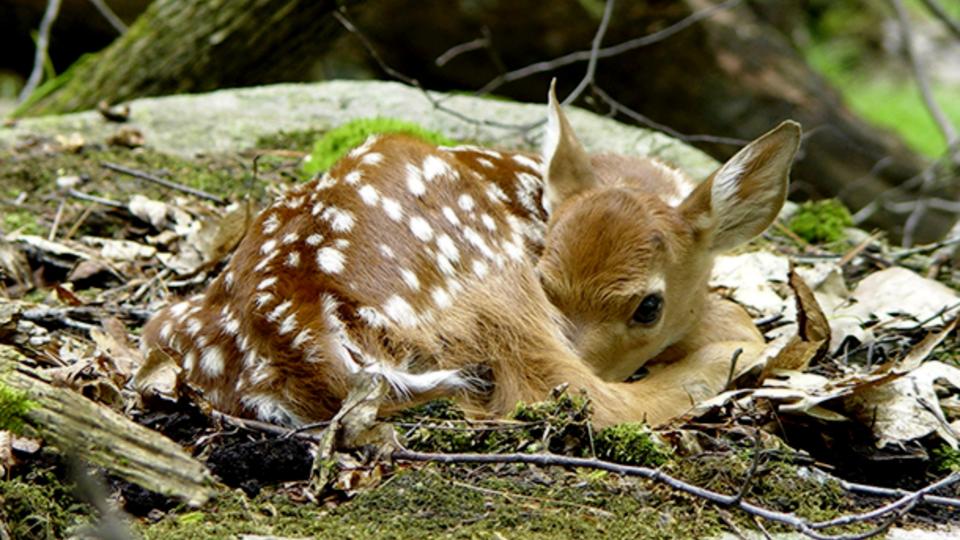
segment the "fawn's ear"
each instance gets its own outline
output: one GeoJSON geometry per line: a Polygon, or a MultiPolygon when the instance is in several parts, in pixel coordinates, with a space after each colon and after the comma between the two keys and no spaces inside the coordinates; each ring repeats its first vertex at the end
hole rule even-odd
{"type": "Polygon", "coordinates": [[[712,237],[711,250],[715,252],[727,250],[750,240],[761,233],[775,220],[785,201],[789,179],[789,172],[801,140],[801,128],[798,123],[788,120],[744,147],[691,193],[681,205],[681,210],[686,218],[699,230],[707,233],[712,237]]]}
{"type": "Polygon", "coordinates": [[[544,186],[542,203],[548,214],[568,198],[595,185],[595,180],[589,158],[576,137],[556,97],[554,79],[551,83],[548,99],[548,120],[544,139],[543,154],[543,166],[544,186]]]}

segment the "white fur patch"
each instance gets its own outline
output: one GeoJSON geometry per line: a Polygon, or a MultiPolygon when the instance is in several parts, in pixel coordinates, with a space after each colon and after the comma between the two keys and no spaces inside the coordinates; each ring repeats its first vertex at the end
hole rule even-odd
{"type": "Polygon", "coordinates": [[[485,213],[481,215],[481,221],[486,228],[491,231],[496,231],[497,227],[496,223],[490,215],[485,213]]]}
{"type": "Polygon", "coordinates": [[[471,227],[466,227],[464,230],[464,236],[468,243],[469,243],[478,249],[486,257],[490,259],[494,259],[495,255],[484,239],[471,227]]]}
{"type": "Polygon", "coordinates": [[[293,303],[291,300],[288,300],[278,305],[267,315],[267,319],[272,322],[276,322],[279,318],[283,316],[285,312],[291,308],[293,303]]]}
{"type": "Polygon", "coordinates": [[[330,206],[323,211],[321,218],[329,222],[333,230],[337,232],[348,232],[353,228],[355,220],[353,213],[349,211],[338,208],[334,206],[330,206]]]}
{"type": "Polygon", "coordinates": [[[320,244],[323,240],[323,235],[319,234],[312,234],[305,239],[306,243],[310,246],[314,247],[320,244]]]}
{"type": "Polygon", "coordinates": [[[325,247],[318,250],[316,260],[321,271],[330,274],[336,274],[341,273],[345,265],[345,257],[342,252],[332,247],[325,247]]]}
{"type": "Polygon", "coordinates": [[[539,173],[541,172],[541,163],[537,160],[525,155],[519,154],[515,154],[511,156],[515,162],[536,172],[539,173]]]}
{"type": "Polygon", "coordinates": [[[300,251],[291,251],[287,256],[284,263],[287,267],[294,268],[298,267],[300,262],[300,251]]]}
{"type": "Polygon", "coordinates": [[[426,242],[432,239],[433,235],[433,230],[429,223],[423,218],[419,216],[415,216],[410,219],[409,224],[410,229],[414,236],[420,240],[426,242]]]}
{"type": "Polygon", "coordinates": [[[402,327],[410,327],[414,326],[419,322],[415,311],[407,301],[398,295],[392,295],[386,302],[383,307],[383,311],[386,316],[402,327]]]}
{"type": "Polygon", "coordinates": [[[411,194],[419,197],[426,193],[426,186],[424,182],[422,171],[414,165],[408,163],[406,166],[406,185],[411,194]]]}
{"type": "Polygon", "coordinates": [[[187,319],[187,326],[186,331],[191,337],[195,337],[199,333],[202,328],[202,324],[199,320],[194,318],[187,319]]]}
{"type": "Polygon", "coordinates": [[[278,335],[285,335],[290,333],[296,330],[298,326],[297,318],[295,313],[290,313],[282,322],[278,331],[278,335]]]}
{"type": "Polygon", "coordinates": [[[473,210],[475,206],[475,202],[471,196],[467,194],[461,194],[458,199],[458,204],[461,209],[467,212],[469,212],[473,210]]]}
{"type": "Polygon", "coordinates": [[[486,194],[489,199],[494,202],[505,202],[509,201],[509,198],[503,190],[497,184],[491,183],[486,187],[486,194]]]}
{"type": "Polygon", "coordinates": [[[224,371],[225,363],[223,352],[218,346],[213,346],[206,349],[203,353],[200,360],[200,368],[203,373],[209,377],[218,377],[222,375],[224,371]]]}
{"type": "Polygon", "coordinates": [[[388,322],[381,312],[375,308],[371,307],[362,307],[357,310],[357,313],[361,320],[373,328],[385,328],[388,322]]]}
{"type": "Polygon", "coordinates": [[[453,209],[448,206],[444,206],[441,211],[443,215],[452,225],[459,226],[462,224],[453,209]]]}
{"type": "Polygon", "coordinates": [[[286,426],[295,426],[303,423],[286,408],[282,401],[272,394],[260,393],[244,395],[240,400],[241,404],[247,409],[253,412],[256,417],[263,421],[286,426]]]}
{"type": "Polygon", "coordinates": [[[362,179],[362,173],[359,171],[352,171],[344,177],[344,181],[349,185],[355,185],[359,183],[362,179]]]}
{"type": "Polygon", "coordinates": [[[311,339],[312,335],[310,329],[304,328],[297,334],[292,343],[292,348],[300,348],[311,339]]]}
{"type": "Polygon", "coordinates": [[[492,169],[496,167],[496,166],[493,162],[488,159],[484,158],[477,158],[477,163],[483,167],[486,168],[492,169]]]}
{"type": "Polygon", "coordinates": [[[379,153],[372,152],[364,156],[359,162],[363,165],[377,165],[383,160],[384,156],[379,153]]]}
{"type": "Polygon", "coordinates": [[[375,187],[368,185],[364,185],[358,189],[358,193],[360,196],[362,201],[369,206],[374,206],[378,203],[379,199],[379,194],[375,187]]]}
{"type": "Polygon", "coordinates": [[[478,277],[483,278],[488,274],[489,268],[486,263],[479,259],[475,259],[472,264],[473,271],[478,277]]]}
{"type": "Polygon", "coordinates": [[[379,250],[381,254],[385,257],[389,259],[395,258],[395,254],[392,248],[385,244],[379,244],[379,250]]]}
{"type": "Polygon", "coordinates": [[[184,356],[183,363],[183,369],[188,372],[192,372],[196,367],[197,355],[195,351],[191,350],[184,356]]]}
{"type": "Polygon", "coordinates": [[[460,257],[459,251],[450,236],[444,233],[437,237],[437,245],[441,253],[454,262],[458,261],[460,257]]]}
{"type": "Polygon", "coordinates": [[[434,302],[439,308],[444,309],[452,305],[452,298],[448,292],[444,289],[440,287],[436,287],[432,290],[431,295],[434,302]]]}
{"type": "Polygon", "coordinates": [[[292,232],[283,236],[282,241],[282,245],[289,245],[295,242],[299,239],[299,233],[292,232]]]}
{"type": "Polygon", "coordinates": [[[169,311],[173,316],[178,318],[183,317],[190,305],[188,302],[179,302],[171,307],[169,311]]]}
{"type": "Polygon", "coordinates": [[[442,273],[449,276],[455,275],[456,271],[454,267],[449,258],[442,253],[438,253],[436,256],[438,269],[442,273]]]}
{"type": "Polygon", "coordinates": [[[256,295],[255,299],[255,303],[257,308],[262,308],[274,298],[273,294],[269,293],[261,293],[256,295]]]}
{"type": "Polygon", "coordinates": [[[452,389],[468,388],[472,385],[459,374],[458,370],[438,370],[415,374],[410,373],[382,362],[378,362],[367,367],[365,371],[382,375],[397,395],[402,396],[411,396],[441,389],[452,389]]]}
{"type": "Polygon", "coordinates": [[[266,234],[273,234],[278,229],[280,224],[279,219],[276,213],[272,213],[263,221],[263,232],[266,234]]]}
{"type": "Polygon", "coordinates": [[[431,182],[443,176],[448,175],[452,176],[453,171],[449,164],[441,158],[434,155],[429,155],[424,160],[422,164],[423,177],[429,182],[431,182]]]}
{"type": "Polygon", "coordinates": [[[399,270],[402,278],[405,283],[411,290],[418,291],[420,288],[420,283],[416,273],[407,268],[400,268],[399,270]]]}
{"type": "Polygon", "coordinates": [[[388,217],[394,221],[400,221],[403,217],[403,211],[401,205],[394,199],[385,196],[381,199],[383,208],[388,217]]]}
{"type": "Polygon", "coordinates": [[[278,280],[278,278],[274,276],[263,279],[257,286],[257,290],[263,290],[270,287],[275,284],[278,280]]]}

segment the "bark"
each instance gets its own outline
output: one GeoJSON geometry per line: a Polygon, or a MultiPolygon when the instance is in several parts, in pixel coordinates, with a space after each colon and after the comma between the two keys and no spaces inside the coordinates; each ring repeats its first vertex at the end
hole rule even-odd
{"type": "Polygon", "coordinates": [[[0,384],[25,392],[34,406],[27,414],[27,420],[46,441],[84,461],[102,468],[109,472],[152,491],[179,498],[191,505],[200,506],[214,495],[216,482],[205,466],[185,452],[179,445],[159,434],[134,422],[106,407],[96,403],[69,389],[55,387],[46,380],[41,373],[27,365],[28,360],[11,347],[0,344],[0,384]]]}
{"type": "MultiPolygon", "coordinates": [[[[597,85],[623,104],[681,133],[719,135],[750,140],[785,118],[800,120],[808,134],[794,170],[794,197],[839,197],[856,210],[918,174],[926,164],[895,136],[860,119],[844,106],[839,96],[774,27],[760,20],[746,2],[718,13],[658,43],[598,61],[597,85]]],[[[459,3],[458,10],[443,0],[372,0],[351,12],[360,30],[372,40],[388,64],[434,88],[479,88],[501,72],[501,65],[511,70],[577,50],[588,50],[600,16],[587,10],[588,2],[543,2],[524,0],[459,3]],[[476,49],[438,67],[434,60],[452,46],[478,38],[486,33],[491,39],[491,49],[476,49]]],[[[619,2],[603,45],[611,45],[652,32],[715,4],[718,0],[687,0],[683,2],[619,2]]],[[[542,102],[550,79],[558,76],[560,89],[569,92],[586,72],[586,61],[507,84],[495,93],[524,101],[542,102]]],[[[915,240],[925,241],[940,237],[954,221],[954,216],[932,211],[918,228],[915,240]]],[[[880,212],[867,223],[896,233],[905,216],[880,212]]],[[[719,159],[729,158],[738,146],[695,143],[719,159]]],[[[581,104],[604,112],[605,106],[588,95],[581,104]]],[[[351,36],[344,36],[341,46],[356,45],[351,36]]],[[[946,198],[957,194],[937,193],[946,198]]]]}
{"type": "Polygon", "coordinates": [[[334,0],[156,0],[135,22],[124,35],[100,53],[82,59],[60,78],[46,86],[49,94],[36,98],[19,112],[30,115],[60,113],[92,108],[102,99],[114,103],[138,97],[188,92],[199,92],[223,88],[303,79],[319,53],[341,29],[329,15],[338,3],[334,0]]]}

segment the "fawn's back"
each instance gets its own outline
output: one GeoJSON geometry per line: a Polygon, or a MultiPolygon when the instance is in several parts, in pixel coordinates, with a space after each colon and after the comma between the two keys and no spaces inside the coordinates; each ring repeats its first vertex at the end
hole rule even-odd
{"type": "Polygon", "coordinates": [[[712,388],[727,369],[701,367],[699,356],[638,383],[620,382],[651,358],[686,344],[705,309],[706,281],[714,253],[758,235],[779,211],[799,131],[787,123],[746,148],[697,189],[684,175],[653,160],[584,154],[553,96],[544,157],[470,147],[439,148],[403,135],[375,136],[353,150],[322,177],[291,189],[260,214],[222,273],[205,292],[161,310],[144,328],[144,347],[179,359],[188,381],[202,389],[214,406],[226,412],[293,424],[328,418],[336,412],[354,374],[363,371],[382,374],[393,388],[393,405],[400,407],[441,395],[457,395],[472,410],[491,415],[505,414],[520,400],[538,400],[557,384],[572,383],[590,393],[599,423],[648,419],[662,421],[688,407],[692,395],[680,382],[712,388]]]}

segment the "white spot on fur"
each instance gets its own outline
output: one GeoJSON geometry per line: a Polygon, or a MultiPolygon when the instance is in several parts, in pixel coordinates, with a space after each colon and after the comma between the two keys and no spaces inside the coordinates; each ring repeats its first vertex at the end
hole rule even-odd
{"type": "Polygon", "coordinates": [[[225,284],[228,289],[232,288],[235,282],[235,275],[233,271],[229,271],[224,275],[224,280],[225,284]]]}
{"type": "Polygon", "coordinates": [[[444,289],[440,287],[436,287],[432,290],[431,295],[435,304],[440,308],[443,309],[450,307],[452,304],[452,298],[448,292],[444,289]]]}
{"type": "Polygon", "coordinates": [[[344,176],[344,181],[349,185],[355,185],[359,183],[362,179],[362,173],[359,171],[353,171],[344,176]]]}
{"type": "Polygon", "coordinates": [[[491,216],[485,213],[481,215],[481,221],[486,228],[491,231],[495,231],[497,229],[497,225],[491,216]]]}
{"type": "Polygon", "coordinates": [[[290,313],[282,322],[278,332],[279,335],[285,335],[291,333],[297,329],[298,324],[295,313],[290,313]]]}
{"type": "Polygon", "coordinates": [[[274,298],[273,294],[269,293],[261,293],[256,295],[255,299],[255,303],[257,308],[262,308],[274,298]]]}
{"type": "Polygon", "coordinates": [[[389,218],[395,221],[400,221],[403,216],[403,211],[401,205],[394,199],[385,196],[381,199],[383,208],[389,218]]]}
{"type": "Polygon", "coordinates": [[[195,351],[191,350],[184,357],[183,362],[183,366],[184,370],[188,372],[192,372],[196,367],[197,355],[195,351]]]}
{"type": "Polygon", "coordinates": [[[357,310],[358,317],[373,328],[385,328],[388,322],[381,312],[375,308],[371,307],[362,307],[357,310]]]}
{"type": "Polygon", "coordinates": [[[191,337],[195,337],[199,333],[202,328],[202,324],[199,319],[194,318],[190,318],[187,322],[187,332],[191,337]]]}
{"type": "Polygon", "coordinates": [[[441,253],[454,262],[458,261],[460,257],[459,251],[451,237],[446,234],[442,234],[437,237],[437,245],[441,253]]]}
{"type": "Polygon", "coordinates": [[[183,317],[190,305],[188,302],[180,302],[170,307],[170,313],[175,317],[179,318],[183,317]]]}
{"type": "Polygon", "coordinates": [[[350,246],[350,241],[346,239],[342,238],[341,238],[334,240],[334,245],[337,249],[344,250],[350,246]]]}
{"type": "Polygon", "coordinates": [[[273,252],[266,256],[254,267],[254,271],[259,272],[265,270],[272,260],[276,257],[277,253],[273,252]]]}
{"type": "Polygon", "coordinates": [[[486,263],[479,259],[473,260],[472,267],[473,271],[478,277],[483,278],[488,274],[489,268],[486,263]]]}
{"type": "Polygon", "coordinates": [[[444,206],[441,211],[443,215],[452,225],[459,226],[462,224],[453,209],[448,206],[444,206]]]}
{"type": "Polygon", "coordinates": [[[289,245],[295,242],[299,239],[299,233],[292,232],[283,236],[282,240],[282,244],[289,245]]]}
{"type": "Polygon", "coordinates": [[[402,267],[400,270],[401,276],[403,280],[409,288],[415,291],[420,290],[420,284],[419,280],[417,276],[414,272],[407,268],[402,267]]]}
{"type": "Polygon", "coordinates": [[[312,208],[311,215],[316,216],[320,214],[324,209],[325,208],[325,204],[321,201],[315,204],[312,208]]]}
{"type": "Polygon", "coordinates": [[[486,257],[490,259],[495,259],[495,255],[484,239],[475,230],[470,227],[466,227],[464,230],[464,236],[468,243],[469,243],[478,249],[486,257]]]}
{"type": "Polygon", "coordinates": [[[316,260],[321,271],[330,274],[338,274],[343,270],[344,266],[345,258],[342,252],[332,247],[325,247],[318,250],[317,256],[316,260]]]}
{"type": "Polygon", "coordinates": [[[391,259],[395,258],[395,254],[393,250],[388,245],[384,244],[379,244],[379,250],[382,255],[387,258],[391,259]]]}
{"type": "Polygon", "coordinates": [[[312,336],[309,328],[303,328],[297,335],[294,339],[292,343],[293,348],[299,348],[303,346],[306,342],[310,340],[312,336]]]}
{"type": "Polygon", "coordinates": [[[364,185],[358,189],[358,193],[360,196],[362,201],[369,206],[374,206],[378,203],[379,199],[379,194],[375,187],[368,185],[364,185]]]}
{"type": "Polygon", "coordinates": [[[273,234],[278,229],[280,224],[278,214],[272,213],[263,221],[263,232],[266,234],[273,234]]]}
{"type": "Polygon", "coordinates": [[[511,157],[515,162],[532,170],[540,174],[541,168],[541,163],[537,160],[528,156],[520,154],[515,154],[511,157]]]}
{"type": "Polygon", "coordinates": [[[410,229],[414,236],[425,242],[429,241],[433,236],[433,230],[429,223],[423,218],[419,216],[415,216],[410,219],[409,224],[410,229]]]}
{"type": "Polygon", "coordinates": [[[471,196],[467,194],[461,194],[458,199],[458,204],[461,209],[465,211],[469,212],[473,210],[475,206],[475,202],[471,196]]]}
{"type": "Polygon", "coordinates": [[[167,319],[162,326],[159,334],[162,341],[169,342],[173,329],[173,321],[167,319]]]}
{"type": "Polygon", "coordinates": [[[446,275],[450,276],[456,273],[455,269],[449,258],[447,258],[443,253],[438,253],[436,257],[437,259],[437,265],[440,272],[446,275]]]}
{"type": "Polygon", "coordinates": [[[240,400],[241,405],[252,412],[258,418],[263,421],[286,426],[298,425],[302,423],[299,419],[288,410],[276,396],[264,393],[245,394],[240,400]]]}
{"type": "Polygon", "coordinates": [[[429,155],[424,160],[422,165],[423,177],[429,182],[435,181],[438,178],[445,175],[452,175],[453,171],[448,163],[436,155],[429,155]]]}
{"type": "Polygon", "coordinates": [[[224,371],[224,357],[223,352],[217,345],[206,349],[203,353],[200,360],[200,368],[203,373],[209,377],[218,377],[222,375],[224,371]]]}
{"type": "Polygon", "coordinates": [[[319,192],[330,188],[336,185],[337,180],[328,173],[324,173],[324,174],[318,181],[315,187],[315,191],[319,192]]]}
{"type": "Polygon", "coordinates": [[[363,165],[377,165],[382,161],[384,157],[382,154],[373,152],[375,153],[370,153],[364,156],[359,162],[363,165]]]}
{"type": "Polygon", "coordinates": [[[290,299],[276,306],[267,316],[267,319],[272,322],[276,322],[279,318],[283,316],[285,312],[291,308],[293,303],[290,299]]]}
{"type": "Polygon", "coordinates": [[[353,228],[355,220],[353,214],[349,211],[338,208],[334,206],[330,206],[324,210],[321,218],[330,223],[332,229],[336,232],[348,232],[353,228]]]}
{"type": "Polygon", "coordinates": [[[284,201],[284,205],[288,208],[292,209],[296,209],[303,205],[305,199],[303,196],[297,197],[291,197],[287,196],[289,197],[284,201]]]}
{"type": "Polygon", "coordinates": [[[419,197],[426,193],[426,187],[423,178],[422,171],[414,165],[408,163],[406,166],[406,185],[411,194],[419,197]]]}
{"type": "Polygon", "coordinates": [[[463,378],[457,370],[437,370],[416,374],[412,374],[401,369],[382,362],[378,362],[364,369],[364,371],[381,374],[397,395],[404,396],[411,396],[441,389],[447,389],[451,390],[472,388],[471,382],[463,378]]]}
{"type": "Polygon", "coordinates": [[[318,245],[322,242],[324,237],[320,234],[312,234],[306,238],[306,243],[310,246],[314,246],[314,247],[318,245]]]}
{"type": "Polygon", "coordinates": [[[486,168],[492,169],[496,167],[496,166],[493,162],[488,159],[484,158],[477,158],[477,163],[483,167],[486,168]]]}
{"type": "Polygon", "coordinates": [[[291,251],[287,256],[284,264],[288,267],[295,268],[299,266],[300,260],[300,251],[291,251]]]}
{"type": "Polygon", "coordinates": [[[415,311],[407,301],[398,295],[392,295],[386,302],[383,307],[383,313],[401,327],[410,327],[415,326],[418,322],[418,318],[415,311]]]}
{"type": "Polygon", "coordinates": [[[494,202],[505,202],[509,201],[509,198],[503,190],[497,184],[491,183],[486,187],[486,194],[489,199],[494,202]]]}
{"type": "Polygon", "coordinates": [[[261,281],[257,286],[257,290],[262,290],[272,286],[278,281],[278,277],[272,276],[261,281]]]}

